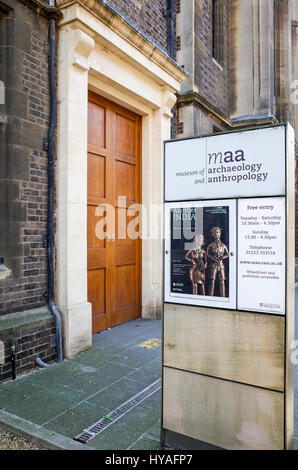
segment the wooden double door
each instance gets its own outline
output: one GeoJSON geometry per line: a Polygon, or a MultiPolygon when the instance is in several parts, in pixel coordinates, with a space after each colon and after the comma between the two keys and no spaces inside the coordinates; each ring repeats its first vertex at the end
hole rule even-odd
{"type": "Polygon", "coordinates": [[[135,236],[128,236],[127,231],[130,222],[135,225],[135,234],[138,230],[138,213],[135,206],[131,209],[132,204],[140,203],[141,189],[141,120],[139,116],[95,94],[90,92],[88,103],[88,164],[87,237],[88,301],[92,303],[92,331],[95,333],[141,316],[141,240],[135,236]]]}

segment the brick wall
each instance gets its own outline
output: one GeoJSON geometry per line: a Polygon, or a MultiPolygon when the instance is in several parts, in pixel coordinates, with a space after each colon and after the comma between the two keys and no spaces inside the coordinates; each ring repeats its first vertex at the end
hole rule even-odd
{"type": "Polygon", "coordinates": [[[0,125],[0,148],[1,156],[0,171],[0,204],[0,257],[4,257],[4,264],[12,270],[12,276],[4,281],[0,281],[0,315],[41,306],[46,303],[44,295],[47,288],[46,240],[47,196],[47,153],[43,151],[43,138],[48,134],[49,102],[47,55],[48,37],[48,21],[42,15],[38,15],[28,7],[16,0],[5,0],[5,4],[9,7],[8,13],[0,15],[0,79],[4,81],[6,88],[6,101],[4,107],[7,123],[0,125]]]}
{"type": "Polygon", "coordinates": [[[2,335],[0,335],[4,343],[5,349],[4,364],[0,364],[0,383],[11,378],[12,374],[11,363],[11,340],[12,338],[16,339],[16,373],[17,377],[21,374],[28,372],[36,368],[35,360],[39,356],[44,362],[49,363],[55,361],[56,355],[56,348],[50,345],[53,343],[55,332],[55,323],[53,318],[48,314],[43,313],[44,319],[33,323],[10,329],[6,331],[2,329],[2,335]]]}
{"type": "Polygon", "coordinates": [[[167,6],[167,0],[149,0],[151,1],[143,0],[110,0],[109,3],[116,8],[139,28],[144,33],[153,41],[166,52],[167,50],[167,20],[164,15],[164,11],[167,6]]]}
{"type": "Polygon", "coordinates": [[[212,13],[210,0],[195,0],[195,7],[195,74],[194,81],[198,88],[199,94],[207,100],[214,106],[227,115],[229,115],[229,0],[223,0],[223,64],[222,68],[215,63],[212,59],[212,13]]]}

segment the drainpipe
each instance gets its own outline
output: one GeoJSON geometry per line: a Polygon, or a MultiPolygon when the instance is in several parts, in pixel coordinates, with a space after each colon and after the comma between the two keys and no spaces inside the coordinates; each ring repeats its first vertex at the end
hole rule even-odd
{"type": "MultiPolygon", "coordinates": [[[[50,310],[55,318],[56,326],[56,336],[57,362],[63,362],[62,340],[61,315],[55,304],[55,294],[54,289],[55,285],[54,274],[54,200],[55,178],[55,133],[57,117],[56,108],[57,104],[56,93],[55,60],[55,37],[56,19],[53,17],[49,19],[49,79],[50,101],[50,119],[48,139],[48,226],[47,230],[48,240],[48,250],[47,254],[48,262],[48,301],[50,310]]],[[[55,0],[50,0],[49,5],[51,6],[55,6],[55,0]]]]}
{"type": "MultiPolygon", "coordinates": [[[[175,54],[175,0],[167,0],[167,7],[165,11],[165,15],[167,19],[167,52],[170,58],[174,60],[175,54]]],[[[174,118],[172,118],[171,121],[171,139],[174,139],[175,135],[175,129],[174,118]]]]}
{"type": "MultiPolygon", "coordinates": [[[[56,327],[56,337],[57,359],[58,363],[63,361],[62,338],[61,315],[55,303],[55,299],[54,258],[54,218],[55,164],[55,132],[57,116],[56,115],[56,109],[57,101],[56,97],[55,62],[55,36],[56,20],[54,16],[49,18],[49,62],[48,60],[49,76],[50,106],[50,120],[48,138],[48,201],[47,234],[48,248],[47,252],[48,270],[48,301],[49,309],[55,319],[56,327]]],[[[40,366],[47,367],[47,365],[38,357],[35,362],[40,366]]],[[[55,7],[55,0],[50,0],[49,7],[55,7]]]]}
{"type": "Polygon", "coordinates": [[[41,358],[37,357],[35,363],[36,361],[36,364],[40,367],[46,368],[51,366],[49,365],[51,364],[48,364],[43,361],[42,360],[41,358]]]}

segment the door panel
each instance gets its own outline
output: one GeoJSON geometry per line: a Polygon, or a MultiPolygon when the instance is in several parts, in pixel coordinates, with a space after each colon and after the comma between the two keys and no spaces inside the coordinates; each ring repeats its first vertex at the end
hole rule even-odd
{"type": "Polygon", "coordinates": [[[135,179],[136,175],[136,169],[135,164],[132,164],[117,160],[116,163],[116,193],[119,195],[126,196],[127,200],[132,202],[136,202],[136,183],[135,179]]]}
{"type": "Polygon", "coordinates": [[[106,161],[106,156],[104,156],[97,154],[88,153],[88,195],[95,197],[106,198],[106,190],[105,179],[106,169],[105,165],[106,161]]]}
{"type": "Polygon", "coordinates": [[[93,323],[93,330],[97,329],[102,330],[106,329],[108,327],[106,321],[106,297],[105,293],[106,289],[105,282],[106,284],[106,272],[105,268],[101,269],[94,269],[88,270],[88,300],[92,303],[93,323]]]}
{"type": "Polygon", "coordinates": [[[115,152],[118,154],[124,153],[122,154],[133,156],[134,158],[136,157],[135,138],[135,120],[131,120],[126,112],[124,116],[123,114],[116,113],[116,141],[115,152]]]}
{"type": "Polygon", "coordinates": [[[88,299],[92,304],[93,326],[93,333],[100,331],[140,316],[141,312],[141,239],[131,239],[127,237],[126,226],[139,213],[128,212],[128,206],[135,203],[140,203],[141,174],[140,169],[140,117],[92,93],[89,93],[88,122],[88,275],[88,299]],[[115,224],[110,223],[104,227],[103,218],[109,216],[108,222],[113,222],[110,212],[104,211],[105,205],[110,204],[115,210],[115,224]],[[126,203],[121,199],[121,207],[118,207],[118,196],[126,196],[126,203]],[[109,237],[103,239],[103,226],[109,237]],[[127,222],[121,225],[121,220],[127,222]]]}
{"type": "Polygon", "coordinates": [[[135,304],[135,265],[134,264],[130,265],[116,266],[116,274],[118,282],[116,288],[116,300],[115,302],[116,308],[126,307],[135,304]]]}
{"type": "Polygon", "coordinates": [[[88,145],[93,145],[97,148],[106,148],[106,111],[105,107],[93,102],[89,100],[88,107],[88,145]],[[97,132],[100,128],[101,132],[97,132]]]}

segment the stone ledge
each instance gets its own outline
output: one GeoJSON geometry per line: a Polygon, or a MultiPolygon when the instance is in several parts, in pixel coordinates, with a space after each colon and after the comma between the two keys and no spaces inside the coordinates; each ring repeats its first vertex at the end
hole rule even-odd
{"type": "Polygon", "coordinates": [[[49,311],[47,306],[39,308],[0,316],[0,335],[3,336],[23,327],[27,327],[39,323],[43,323],[53,318],[49,311]]]}
{"type": "Polygon", "coordinates": [[[244,116],[240,118],[234,118],[232,119],[226,115],[213,105],[196,91],[190,91],[183,94],[178,95],[177,102],[178,105],[195,105],[199,106],[212,115],[222,123],[229,127],[229,129],[233,130],[237,130],[243,128],[265,126],[270,126],[280,124],[274,116],[244,116]]]}

